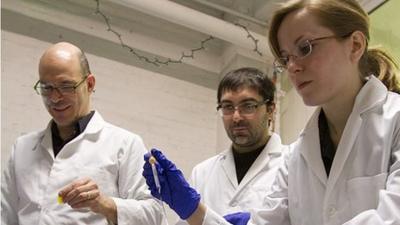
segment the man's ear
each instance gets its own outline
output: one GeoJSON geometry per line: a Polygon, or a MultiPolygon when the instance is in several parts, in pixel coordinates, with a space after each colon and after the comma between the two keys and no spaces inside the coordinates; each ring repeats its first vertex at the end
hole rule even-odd
{"type": "Polygon", "coordinates": [[[274,129],[270,126],[272,125],[275,118],[274,117],[275,107],[276,109],[275,103],[271,102],[272,103],[267,103],[266,105],[267,113],[268,125],[268,129],[272,130],[274,129]]]}
{"type": "Polygon", "coordinates": [[[275,107],[276,109],[275,103],[271,102],[273,103],[268,103],[266,104],[267,110],[268,113],[271,114],[275,111],[275,107]]]}
{"type": "Polygon", "coordinates": [[[367,42],[367,40],[364,34],[360,31],[356,31],[354,32],[353,32],[349,38],[350,38],[350,43],[351,47],[350,58],[353,63],[358,63],[360,59],[366,50],[367,42]]]}
{"type": "Polygon", "coordinates": [[[90,92],[94,92],[95,84],[95,76],[93,74],[89,74],[87,78],[87,84],[89,93],[90,92]]]}

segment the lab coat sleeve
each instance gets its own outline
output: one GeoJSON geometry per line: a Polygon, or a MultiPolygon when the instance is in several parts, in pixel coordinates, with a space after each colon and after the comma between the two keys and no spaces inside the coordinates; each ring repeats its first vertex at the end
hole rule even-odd
{"type": "Polygon", "coordinates": [[[290,154],[289,150],[284,150],[284,158],[283,162],[278,170],[273,184],[269,193],[265,197],[263,201],[263,209],[254,209],[250,211],[251,217],[249,224],[261,224],[286,225],[290,225],[290,222],[288,208],[288,166],[290,159],[290,154]]]}
{"type": "Polygon", "coordinates": [[[143,157],[146,152],[146,150],[142,140],[139,136],[135,136],[134,138],[128,141],[125,149],[121,151],[121,156],[119,159],[119,173],[118,182],[120,198],[112,198],[117,206],[118,221],[118,225],[139,224],[157,225],[162,223],[162,210],[160,204],[152,198],[142,175],[142,169],[144,161],[143,157]]]}
{"type": "MultiPolygon", "coordinates": [[[[206,206],[207,207],[206,212],[206,214],[203,220],[203,225],[231,225],[230,223],[226,221],[223,217],[223,215],[220,215],[211,209],[210,207],[206,206]]],[[[199,166],[197,164],[192,171],[191,178],[190,176],[189,182],[191,186],[201,193],[202,187],[203,189],[202,185],[204,185],[204,180],[200,180],[202,179],[200,178],[205,176],[199,174],[201,173],[202,170],[199,170],[199,166]]],[[[188,225],[188,223],[187,222],[183,220],[179,220],[176,224],[177,225],[188,225]]]]}
{"type": "Polygon", "coordinates": [[[10,158],[7,164],[7,166],[3,172],[1,184],[1,224],[14,225],[18,224],[17,212],[18,200],[18,196],[16,190],[17,190],[15,178],[14,165],[14,154],[15,144],[12,149],[10,158]]]}
{"type": "MultiPolygon", "coordinates": [[[[247,225],[261,225],[259,224],[268,225],[290,225],[290,222],[288,210],[288,163],[290,159],[290,155],[288,150],[286,150],[284,156],[284,160],[278,171],[271,191],[264,199],[264,208],[254,209],[250,210],[251,216],[250,220],[247,225]]],[[[211,209],[207,208],[206,214],[202,224],[205,225],[226,225],[230,224],[220,215],[219,215],[211,209]]]]}
{"type": "Polygon", "coordinates": [[[215,212],[211,209],[207,207],[206,212],[202,225],[232,225],[224,219],[223,216],[220,215],[215,212]]]}
{"type": "Polygon", "coordinates": [[[378,204],[377,209],[369,210],[362,212],[349,221],[343,225],[395,225],[400,224],[400,126],[397,130],[392,147],[392,153],[391,153],[389,170],[386,183],[386,189],[379,190],[379,200],[378,204]]]}

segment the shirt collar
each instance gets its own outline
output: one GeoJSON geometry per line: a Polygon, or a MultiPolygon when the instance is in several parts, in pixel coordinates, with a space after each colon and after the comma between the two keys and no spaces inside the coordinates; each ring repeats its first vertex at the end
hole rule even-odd
{"type": "MultiPolygon", "coordinates": [[[[82,133],[86,128],[88,124],[93,116],[95,112],[96,111],[91,111],[90,113],[78,119],[74,125],[74,132],[73,137],[75,137],[82,133]]],[[[53,119],[51,126],[52,133],[53,135],[53,140],[54,138],[58,139],[61,139],[60,135],[55,122],[53,119]]]]}

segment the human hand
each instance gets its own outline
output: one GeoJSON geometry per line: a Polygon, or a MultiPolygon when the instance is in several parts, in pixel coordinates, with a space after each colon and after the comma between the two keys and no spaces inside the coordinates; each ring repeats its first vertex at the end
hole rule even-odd
{"type": "Polygon", "coordinates": [[[117,210],[116,205],[113,199],[101,193],[96,183],[92,179],[88,178],[83,178],[74,181],[61,189],[58,194],[62,199],[63,203],[69,204],[72,208],[76,209],[83,208],[88,208],[92,211],[104,215],[106,218],[114,223],[117,223],[117,210]]]}
{"type": "Polygon", "coordinates": [[[234,225],[246,225],[250,218],[250,213],[248,212],[238,212],[236,213],[228,214],[224,216],[225,220],[234,225]]]}
{"type": "Polygon", "coordinates": [[[198,207],[200,200],[200,196],[195,189],[191,188],[187,181],[185,179],[181,171],[158,150],[156,149],[152,149],[151,154],[147,153],[144,157],[145,163],[143,167],[143,173],[152,195],[158,199],[160,199],[165,202],[184,220],[188,218],[198,207]],[[156,160],[155,164],[161,187],[161,196],[158,190],[155,183],[151,165],[149,160],[152,155],[156,160]]]}

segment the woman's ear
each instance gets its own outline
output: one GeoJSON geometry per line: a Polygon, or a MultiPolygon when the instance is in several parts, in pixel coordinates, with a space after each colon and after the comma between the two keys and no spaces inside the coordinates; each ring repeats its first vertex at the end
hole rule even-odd
{"type": "Polygon", "coordinates": [[[364,34],[360,31],[356,31],[354,32],[353,32],[349,38],[350,38],[350,45],[351,47],[350,58],[353,63],[358,63],[360,59],[366,50],[367,42],[367,40],[364,34]]]}
{"type": "Polygon", "coordinates": [[[95,78],[93,74],[89,74],[87,78],[88,91],[91,93],[92,92],[94,92],[95,84],[95,78]]]}

